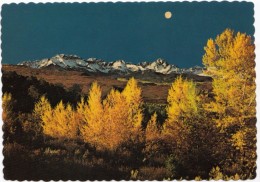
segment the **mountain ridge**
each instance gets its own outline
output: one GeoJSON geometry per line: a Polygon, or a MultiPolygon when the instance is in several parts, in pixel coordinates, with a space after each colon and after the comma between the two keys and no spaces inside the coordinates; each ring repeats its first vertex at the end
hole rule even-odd
{"type": "Polygon", "coordinates": [[[170,64],[165,60],[161,58],[156,59],[155,61],[149,62],[146,61],[135,64],[127,62],[123,60],[118,60],[110,62],[107,62],[101,59],[93,58],[84,59],[76,55],[57,54],[57,55],[52,57],[39,60],[31,61],[24,61],[17,64],[17,65],[21,65],[39,69],[44,68],[51,66],[57,66],[64,69],[73,69],[86,71],[90,72],[113,73],[115,72],[120,73],[126,73],[141,72],[152,71],[156,73],[166,74],[177,73],[182,73],[201,74],[204,68],[197,66],[189,68],[180,68],[174,64],[170,64]]]}

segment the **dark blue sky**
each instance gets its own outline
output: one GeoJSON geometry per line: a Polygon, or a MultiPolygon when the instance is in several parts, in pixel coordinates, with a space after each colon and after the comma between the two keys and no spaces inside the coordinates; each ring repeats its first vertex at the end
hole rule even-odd
{"type": "Polygon", "coordinates": [[[100,3],[46,4],[19,4],[3,5],[2,10],[2,62],[14,64],[21,61],[48,58],[60,53],[69,54],[75,54],[83,58],[95,57],[110,61],[122,59],[128,62],[152,61],[158,58],[164,58],[170,63],[175,64],[181,67],[188,67],[201,64],[204,52],[203,48],[210,37],[214,38],[227,28],[253,35],[254,31],[253,4],[245,2],[235,2],[231,3],[225,2],[204,2],[200,3],[196,2],[170,2],[164,3],[100,3]],[[171,11],[173,15],[171,19],[165,19],[164,14],[167,11],[171,11]]]}

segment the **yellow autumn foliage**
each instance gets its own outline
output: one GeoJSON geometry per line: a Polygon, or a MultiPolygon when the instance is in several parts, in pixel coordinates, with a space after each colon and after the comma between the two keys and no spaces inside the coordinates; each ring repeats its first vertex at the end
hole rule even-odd
{"type": "Polygon", "coordinates": [[[203,63],[207,68],[206,73],[213,77],[213,91],[215,95],[215,101],[207,105],[207,109],[211,111],[219,113],[219,119],[216,120],[220,126],[227,127],[239,122],[242,123],[249,118],[255,117],[255,107],[256,103],[255,98],[255,69],[254,71],[255,62],[254,45],[250,36],[239,32],[236,35],[231,29],[226,29],[223,33],[218,36],[215,40],[209,39],[205,48],[205,54],[203,57],[203,63]]]}
{"type": "Polygon", "coordinates": [[[92,84],[91,88],[89,92],[89,97],[87,103],[82,100],[78,104],[77,111],[82,121],[81,133],[84,140],[85,141],[95,146],[96,148],[101,149],[115,150],[118,146],[130,140],[135,140],[138,134],[141,129],[141,123],[143,117],[141,107],[142,106],[141,89],[137,86],[137,82],[133,79],[134,78],[130,79],[122,93],[116,90],[112,89],[105,99],[102,102],[101,96],[102,92],[100,86],[96,82],[92,84]]]}
{"type": "Polygon", "coordinates": [[[167,109],[166,107],[168,117],[167,122],[171,123],[173,122],[182,121],[186,121],[190,118],[198,113],[198,98],[196,90],[196,87],[193,81],[184,80],[182,77],[178,77],[173,83],[169,91],[167,99],[168,104],[167,109]]]}
{"type": "Polygon", "coordinates": [[[42,96],[39,101],[35,104],[34,113],[37,117],[41,119],[42,123],[43,133],[46,135],[56,138],[67,138],[72,139],[77,137],[78,129],[78,122],[77,122],[75,117],[75,113],[70,104],[64,105],[62,101],[58,103],[56,107],[53,110],[48,100],[43,96],[42,96]]]}
{"type": "Polygon", "coordinates": [[[142,95],[142,91],[140,87],[139,88],[137,82],[132,76],[127,83],[127,84],[122,93],[123,96],[125,97],[129,113],[129,118],[128,118],[136,127],[140,127],[143,119],[142,109],[141,108],[143,103],[141,93],[142,95]]]}
{"type": "Polygon", "coordinates": [[[223,180],[224,179],[224,175],[223,174],[218,166],[214,167],[213,167],[209,174],[211,180],[223,180]]]}
{"type": "Polygon", "coordinates": [[[12,97],[11,93],[4,93],[2,97],[2,110],[3,108],[2,115],[2,119],[5,124],[8,124],[6,123],[10,121],[9,120],[11,113],[11,106],[12,108],[11,103],[12,97]]]}
{"type": "MultiPolygon", "coordinates": [[[[79,126],[80,126],[79,131],[81,131],[81,126],[84,126],[86,124],[87,112],[87,103],[84,98],[85,97],[81,97],[80,101],[77,104],[77,106],[75,112],[75,117],[77,121],[79,126]]],[[[81,134],[82,136],[82,132],[80,132],[81,134]]]]}
{"type": "Polygon", "coordinates": [[[226,133],[226,143],[232,151],[236,150],[236,157],[232,153],[228,154],[233,158],[233,163],[230,163],[227,169],[231,166],[235,168],[235,172],[241,177],[245,174],[253,174],[256,166],[255,160],[256,154],[256,130],[255,126],[256,118],[256,96],[255,91],[256,87],[255,80],[255,55],[254,51],[255,47],[252,38],[244,33],[235,33],[231,29],[226,29],[224,32],[217,36],[215,40],[209,39],[205,48],[205,53],[203,57],[203,63],[207,69],[205,73],[213,77],[213,89],[214,99],[212,102],[205,104],[205,109],[214,114],[213,119],[221,129],[222,133],[226,133]]]}
{"type": "Polygon", "coordinates": [[[161,144],[163,143],[162,140],[163,140],[162,137],[161,132],[162,128],[158,125],[157,120],[157,113],[155,112],[151,117],[147,124],[145,132],[145,146],[144,151],[143,151],[148,159],[159,154],[161,149],[162,149],[161,144]]]}
{"type": "Polygon", "coordinates": [[[105,120],[107,138],[106,141],[104,141],[108,148],[112,150],[117,148],[120,144],[123,144],[123,142],[128,141],[131,137],[132,131],[134,127],[133,123],[129,120],[129,112],[126,101],[125,97],[118,91],[112,89],[105,100],[104,101],[104,107],[105,111],[104,116],[104,122],[105,120]]]}
{"type": "Polygon", "coordinates": [[[145,137],[146,141],[147,142],[155,140],[159,138],[161,133],[159,126],[158,128],[157,117],[157,113],[155,112],[151,117],[151,118],[148,122],[145,133],[145,137]]]}
{"type": "Polygon", "coordinates": [[[176,151],[175,149],[176,155],[183,156],[183,154],[191,150],[191,141],[189,137],[191,136],[191,128],[197,124],[197,116],[199,115],[200,109],[199,102],[199,98],[197,93],[195,84],[191,81],[186,80],[179,76],[172,84],[171,89],[170,87],[167,100],[168,104],[166,108],[168,117],[165,122],[163,126],[162,134],[165,142],[170,146],[174,148],[179,148],[176,151]]]}
{"type": "Polygon", "coordinates": [[[37,119],[38,118],[41,122],[42,127],[43,129],[43,133],[46,135],[48,135],[53,136],[50,134],[52,134],[50,130],[52,130],[51,125],[52,127],[52,109],[50,104],[48,100],[45,96],[41,96],[40,100],[36,103],[34,108],[33,113],[37,119]]]}
{"type": "Polygon", "coordinates": [[[104,114],[102,102],[101,95],[102,94],[100,86],[95,82],[94,82],[91,87],[89,93],[88,102],[87,100],[87,105],[84,105],[83,101],[81,99],[81,103],[78,104],[78,112],[82,114],[83,119],[81,122],[82,124],[80,128],[80,131],[84,141],[88,142],[96,146],[100,141],[105,141],[104,128],[103,118],[104,114]]]}

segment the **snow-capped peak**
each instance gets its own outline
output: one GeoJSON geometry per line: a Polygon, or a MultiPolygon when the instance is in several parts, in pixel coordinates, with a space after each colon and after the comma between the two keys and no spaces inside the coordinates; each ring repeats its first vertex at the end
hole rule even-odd
{"type": "Polygon", "coordinates": [[[121,60],[118,60],[111,63],[111,68],[115,70],[118,70],[123,72],[127,72],[127,67],[125,61],[121,60]]]}
{"type": "Polygon", "coordinates": [[[163,73],[164,74],[168,74],[175,71],[178,71],[178,69],[175,65],[171,65],[167,63],[164,59],[158,58],[160,59],[158,59],[153,62],[147,64],[146,62],[145,67],[145,68],[151,70],[155,70],[155,72],[163,73]]]}
{"type": "Polygon", "coordinates": [[[161,58],[158,59],[152,62],[142,62],[137,64],[127,63],[123,60],[117,60],[113,62],[107,62],[100,59],[94,58],[83,59],[75,55],[59,54],[51,58],[33,61],[25,61],[18,64],[19,65],[23,65],[28,66],[34,68],[42,68],[47,67],[52,65],[60,67],[66,69],[79,69],[88,71],[93,72],[97,72],[108,73],[116,71],[122,73],[120,72],[127,73],[132,72],[147,71],[145,70],[153,71],[159,73],[165,74],[176,73],[193,73],[198,74],[202,72],[203,68],[197,66],[192,68],[186,69],[181,69],[174,65],[167,63],[167,61],[161,58]]]}

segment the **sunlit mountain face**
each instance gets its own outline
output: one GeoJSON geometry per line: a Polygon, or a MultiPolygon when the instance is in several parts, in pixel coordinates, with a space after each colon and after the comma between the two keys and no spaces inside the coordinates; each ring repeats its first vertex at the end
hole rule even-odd
{"type": "Polygon", "coordinates": [[[135,72],[152,71],[158,73],[166,74],[177,73],[188,73],[201,74],[204,68],[197,66],[189,68],[180,68],[173,64],[169,64],[166,60],[159,58],[154,61],[148,62],[147,61],[138,63],[139,64],[128,63],[123,60],[118,60],[110,62],[107,62],[103,60],[94,58],[83,59],[75,55],[70,55],[60,54],[53,57],[40,60],[32,61],[24,61],[17,64],[20,65],[28,66],[32,68],[38,68],[38,69],[47,67],[51,66],[55,66],[66,69],[73,69],[94,72],[111,73],[115,72],[126,73],[135,72]]]}

